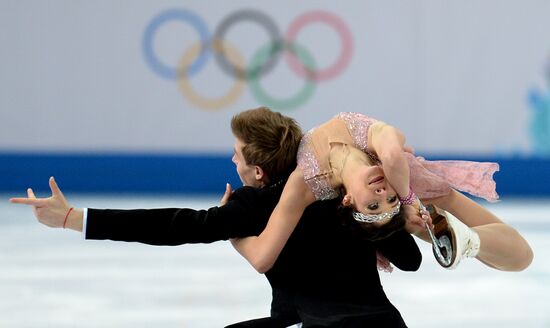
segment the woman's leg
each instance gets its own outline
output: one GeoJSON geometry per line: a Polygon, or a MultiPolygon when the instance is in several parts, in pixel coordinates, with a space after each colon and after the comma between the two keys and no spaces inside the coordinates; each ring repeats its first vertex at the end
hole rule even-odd
{"type": "Polygon", "coordinates": [[[454,190],[446,196],[424,201],[427,203],[431,203],[444,210],[448,211],[478,234],[480,241],[480,245],[479,252],[476,257],[482,262],[491,267],[505,271],[519,271],[523,270],[529,266],[533,257],[533,253],[530,247],[524,238],[514,229],[500,220],[499,218],[477,203],[457,191],[454,190]]]}

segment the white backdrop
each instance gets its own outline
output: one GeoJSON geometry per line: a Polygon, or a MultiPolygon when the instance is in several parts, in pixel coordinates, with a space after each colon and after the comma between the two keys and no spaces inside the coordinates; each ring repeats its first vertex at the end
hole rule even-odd
{"type": "MultiPolygon", "coordinates": [[[[183,95],[176,80],[163,77],[154,70],[144,55],[144,35],[149,24],[162,13],[188,10],[201,17],[211,34],[228,15],[245,8],[262,12],[274,21],[283,36],[298,16],[321,9],[340,18],[349,29],[353,40],[350,62],[334,78],[324,81],[309,81],[316,89],[302,104],[281,111],[297,119],[306,130],[342,111],[358,111],[394,124],[403,130],[417,150],[431,153],[504,154],[533,154],[536,144],[550,143],[543,133],[531,138],[534,129],[547,129],[550,98],[544,70],[550,61],[550,2],[546,1],[358,1],[199,1],[47,1],[0,1],[0,42],[2,49],[0,53],[0,151],[49,151],[221,153],[231,151],[232,140],[228,125],[231,116],[239,111],[261,105],[246,80],[242,92],[234,101],[212,111],[200,108],[183,95]],[[528,94],[533,92],[546,107],[546,113],[530,107],[528,94]]],[[[197,31],[188,22],[172,19],[160,24],[153,34],[151,51],[165,66],[176,67],[183,54],[200,41],[197,31]]],[[[344,45],[335,29],[321,22],[313,22],[300,29],[296,43],[306,49],[320,68],[329,67],[338,59],[344,45]]],[[[225,40],[236,48],[249,64],[258,49],[269,42],[269,37],[262,25],[240,20],[228,29],[225,40]]],[[[186,78],[196,92],[208,97],[220,97],[235,83],[235,78],[222,70],[212,56],[197,73],[186,78]]],[[[260,86],[273,97],[288,98],[298,93],[307,81],[292,70],[282,57],[273,70],[260,78],[260,86]]]]}

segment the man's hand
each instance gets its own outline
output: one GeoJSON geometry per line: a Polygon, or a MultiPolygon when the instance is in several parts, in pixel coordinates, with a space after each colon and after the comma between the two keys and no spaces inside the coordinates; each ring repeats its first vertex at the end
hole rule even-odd
{"type": "Polygon", "coordinates": [[[82,231],[83,210],[79,209],[75,209],[69,213],[70,205],[65,198],[55,181],[52,176],[49,180],[49,184],[52,194],[49,198],[37,198],[31,188],[27,189],[28,198],[11,198],[10,201],[12,203],[30,205],[36,218],[43,224],[52,227],[60,228],[64,225],[66,216],[70,214],[66,221],[66,227],[78,231],[82,231]]]}
{"type": "Polygon", "coordinates": [[[222,206],[226,204],[233,193],[233,191],[230,184],[228,182],[226,185],[226,189],[223,196],[220,201],[220,206],[222,206]]]}
{"type": "MultiPolygon", "coordinates": [[[[226,204],[233,193],[233,191],[231,185],[228,183],[226,183],[226,188],[223,196],[220,201],[220,206],[224,206],[226,204]]],[[[231,238],[229,240],[234,248],[238,251],[239,251],[238,245],[239,247],[239,242],[241,238],[231,238]]]]}

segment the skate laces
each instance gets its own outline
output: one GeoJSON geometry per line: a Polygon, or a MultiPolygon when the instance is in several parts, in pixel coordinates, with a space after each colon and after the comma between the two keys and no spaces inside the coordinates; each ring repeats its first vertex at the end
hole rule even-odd
{"type": "Polygon", "coordinates": [[[479,252],[480,246],[480,240],[479,235],[475,231],[470,228],[468,228],[469,232],[469,234],[463,254],[464,256],[469,258],[476,257],[479,252]]]}

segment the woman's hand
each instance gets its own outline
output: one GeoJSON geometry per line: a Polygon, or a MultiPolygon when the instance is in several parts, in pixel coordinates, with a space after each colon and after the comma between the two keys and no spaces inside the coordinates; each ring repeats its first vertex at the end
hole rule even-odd
{"type": "Polygon", "coordinates": [[[413,155],[415,155],[415,149],[408,145],[404,145],[403,147],[403,151],[409,153],[413,155]]]}
{"type": "Polygon", "coordinates": [[[377,263],[377,267],[379,271],[383,271],[389,273],[393,272],[393,266],[392,266],[390,261],[383,255],[380,252],[376,251],[377,263]]]}
{"type": "Polygon", "coordinates": [[[420,208],[419,203],[411,205],[402,205],[403,210],[405,215],[406,221],[405,229],[410,233],[415,235],[421,232],[425,231],[425,223],[428,223],[428,225],[431,229],[433,227],[430,215],[426,210],[420,208]]]}

